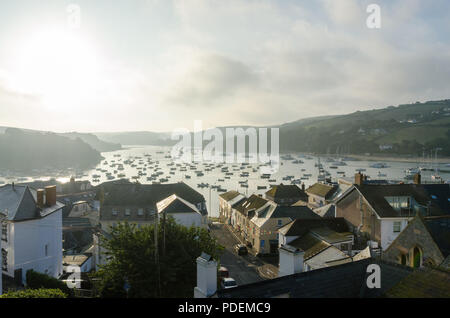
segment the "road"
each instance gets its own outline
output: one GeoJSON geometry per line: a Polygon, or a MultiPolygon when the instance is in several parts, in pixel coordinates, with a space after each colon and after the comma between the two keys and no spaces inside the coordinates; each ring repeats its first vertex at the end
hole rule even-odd
{"type": "Polygon", "coordinates": [[[215,236],[220,244],[225,247],[224,253],[222,255],[220,260],[221,266],[225,266],[229,271],[230,277],[234,278],[237,284],[241,285],[253,283],[264,280],[266,278],[261,277],[257,269],[266,264],[253,255],[238,256],[233,247],[240,242],[236,238],[223,224],[214,223],[211,227],[212,234],[215,236]]]}

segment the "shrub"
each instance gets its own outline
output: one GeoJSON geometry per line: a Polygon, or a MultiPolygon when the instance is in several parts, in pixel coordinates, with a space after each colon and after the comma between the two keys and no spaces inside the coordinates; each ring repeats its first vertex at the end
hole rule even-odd
{"type": "Polygon", "coordinates": [[[72,295],[71,289],[63,282],[55,278],[45,274],[37,272],[33,270],[28,270],[26,274],[27,288],[34,289],[59,289],[67,295],[72,295]]]}
{"type": "Polygon", "coordinates": [[[66,294],[59,289],[24,289],[26,290],[15,291],[9,292],[0,296],[0,298],[66,298],[67,296],[66,294]]]}

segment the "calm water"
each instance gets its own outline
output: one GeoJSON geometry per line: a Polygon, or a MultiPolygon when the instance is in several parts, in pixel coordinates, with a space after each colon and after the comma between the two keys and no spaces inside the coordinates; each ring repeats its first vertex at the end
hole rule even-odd
{"type": "MultiPolygon", "coordinates": [[[[211,171],[205,171],[209,163],[198,163],[195,170],[191,170],[187,167],[187,171],[180,171],[180,166],[172,165],[172,160],[166,157],[169,153],[171,147],[143,146],[126,146],[127,148],[118,151],[102,153],[105,158],[98,166],[93,169],[77,173],[77,180],[90,180],[94,186],[102,182],[109,181],[105,172],[96,169],[102,169],[112,173],[115,179],[119,179],[118,175],[123,174],[132,181],[137,180],[143,184],[149,184],[153,182],[146,179],[156,171],[164,172],[154,180],[158,182],[160,178],[168,178],[169,183],[183,181],[204,195],[210,216],[218,216],[218,193],[216,189],[198,187],[198,183],[207,183],[211,185],[218,185],[225,190],[237,190],[244,194],[249,195],[254,193],[262,194],[269,189],[269,184],[281,183],[290,184],[290,180],[283,180],[287,175],[294,176],[294,179],[299,179],[306,174],[311,174],[308,180],[300,180],[308,187],[316,182],[319,172],[315,165],[318,161],[317,157],[306,158],[299,154],[292,154],[293,159],[301,159],[304,163],[296,164],[289,160],[281,160],[282,164],[277,172],[269,178],[277,181],[271,182],[267,179],[261,179],[259,171],[253,173],[253,169],[258,167],[258,164],[251,164],[242,169],[240,163],[230,164],[222,164],[222,168],[228,166],[228,171],[234,174],[229,179],[225,179],[225,174],[221,172],[221,168],[211,164],[211,171]],[[124,170],[121,171],[110,165],[122,163],[124,170]],[[248,180],[248,188],[241,187],[238,182],[248,180]],[[134,168],[129,164],[123,164],[125,160],[133,160],[134,168]],[[201,170],[205,175],[198,178],[195,172],[201,170]],[[248,172],[250,177],[240,177],[241,172],[248,172]],[[258,186],[267,186],[267,189],[256,190],[258,186]],[[149,159],[154,162],[159,161],[158,165],[148,163],[149,159]],[[147,175],[138,176],[139,171],[147,175]],[[101,177],[94,178],[94,174],[101,177]],[[224,179],[224,181],[218,181],[218,179],[224,179]],[[191,176],[189,180],[186,175],[191,176]],[[175,174],[170,174],[171,170],[175,174]]],[[[372,179],[384,179],[404,181],[405,169],[417,167],[420,163],[414,162],[408,163],[384,161],[388,168],[373,168],[369,166],[375,163],[371,161],[345,161],[346,166],[337,166],[337,169],[331,169],[332,162],[327,162],[323,156],[321,162],[325,170],[329,172],[334,180],[341,176],[353,179],[356,169],[367,169],[362,172],[372,179]],[[379,173],[387,175],[378,177],[379,173]],[[341,171],[345,174],[337,174],[341,171]]],[[[57,177],[59,181],[66,182],[75,172],[67,170],[67,173],[61,172],[56,175],[45,175],[23,176],[19,179],[15,176],[0,176],[0,183],[21,182],[57,177]]],[[[422,171],[422,181],[431,181],[431,176],[435,172],[427,171],[422,171]]],[[[450,180],[450,174],[441,172],[440,175],[444,181],[450,180]]],[[[440,164],[441,169],[450,170],[445,164],[440,164]]]]}

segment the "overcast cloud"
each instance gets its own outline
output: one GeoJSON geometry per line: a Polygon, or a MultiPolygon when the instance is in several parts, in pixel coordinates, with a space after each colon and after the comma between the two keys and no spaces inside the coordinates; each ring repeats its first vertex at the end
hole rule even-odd
{"type": "Polygon", "coordinates": [[[82,26],[79,32],[94,42],[99,79],[90,89],[90,95],[74,89],[76,93],[49,106],[44,97],[25,91],[16,91],[10,80],[15,76],[9,59],[18,41],[26,41],[27,33],[41,26],[43,18],[54,27],[64,26],[65,8],[50,0],[48,5],[42,4],[32,18],[21,10],[37,8],[37,3],[21,4],[8,0],[0,3],[0,47],[7,48],[0,55],[0,125],[59,131],[117,131],[134,130],[169,131],[177,127],[192,129],[194,119],[204,120],[204,127],[231,125],[268,125],[287,122],[306,117],[345,113],[412,102],[450,98],[450,3],[446,1],[378,1],[334,0],[311,1],[165,0],[112,2],[108,1],[76,1],[82,10],[82,26]],[[381,6],[382,29],[368,29],[366,8],[369,3],[377,3],[381,6]]]}

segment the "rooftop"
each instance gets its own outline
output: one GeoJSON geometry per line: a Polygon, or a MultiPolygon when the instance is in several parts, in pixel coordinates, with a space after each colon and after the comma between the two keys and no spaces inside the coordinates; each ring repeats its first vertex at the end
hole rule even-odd
{"type": "Polygon", "coordinates": [[[397,284],[404,278],[411,274],[412,269],[407,267],[378,261],[371,259],[362,260],[300,273],[240,286],[232,289],[222,290],[218,290],[218,297],[223,298],[266,298],[279,297],[304,298],[338,298],[379,297],[384,295],[386,291],[390,289],[397,284]],[[366,284],[367,266],[376,262],[380,267],[382,284],[380,289],[368,289],[366,284]]]}
{"type": "Polygon", "coordinates": [[[326,199],[330,199],[331,197],[334,193],[337,188],[332,186],[320,183],[316,183],[305,190],[309,194],[317,195],[326,199]]]}
{"type": "Polygon", "coordinates": [[[266,192],[266,196],[269,196],[275,199],[293,198],[297,198],[299,197],[307,200],[307,194],[296,185],[289,185],[279,184],[281,185],[276,185],[266,192]]]}

